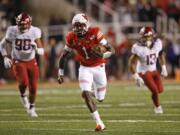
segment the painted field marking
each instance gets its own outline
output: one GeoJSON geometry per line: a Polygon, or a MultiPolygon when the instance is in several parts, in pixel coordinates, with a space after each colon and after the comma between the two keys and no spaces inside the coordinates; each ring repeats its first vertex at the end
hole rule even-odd
{"type": "MultiPolygon", "coordinates": [[[[169,117],[180,116],[180,114],[165,114],[157,115],[153,113],[151,114],[142,114],[144,115],[140,114],[126,114],[122,113],[124,114],[120,113],[116,114],[112,113],[107,113],[109,114],[101,114],[102,117],[112,117],[117,116],[115,117],[122,116],[127,116],[136,117],[134,116],[141,117],[148,117],[152,116],[153,118],[153,116],[164,117],[169,117]]],[[[56,112],[58,113],[53,113],[45,114],[39,113],[39,117],[53,117],[57,116],[55,117],[66,116],[77,117],[81,116],[86,117],[84,116],[90,117],[90,114],[89,113],[83,114],[76,113],[70,114],[66,113],[62,114],[64,113],[60,113],[56,112]]],[[[27,114],[25,113],[21,112],[23,113],[14,114],[16,113],[11,114],[13,113],[0,113],[0,117],[9,116],[7,117],[13,116],[11,117],[18,116],[24,116],[27,114]]]]}
{"type": "MultiPolygon", "coordinates": [[[[17,128],[20,130],[29,130],[34,131],[32,130],[37,131],[62,131],[75,132],[73,131],[80,132],[94,132],[94,130],[92,129],[85,129],[87,128],[83,129],[84,128],[80,129],[67,129],[63,128],[55,129],[51,129],[47,128],[49,129],[45,128],[17,128]]],[[[164,128],[163,131],[131,131],[129,132],[136,133],[180,133],[180,131],[164,131],[164,128]]],[[[113,131],[118,132],[116,131],[124,132],[124,130],[120,131],[122,130],[114,129],[107,129],[103,132],[115,132],[113,131]]]]}
{"type": "MultiPolygon", "coordinates": [[[[80,123],[93,122],[92,120],[86,120],[72,119],[70,120],[18,120],[12,121],[14,120],[4,121],[6,120],[1,120],[0,123],[5,123],[3,124],[8,123],[78,123],[78,122],[80,123]]],[[[127,120],[104,120],[104,122],[109,123],[180,123],[180,121],[176,120],[178,121],[170,120],[158,120],[160,121],[156,120],[133,120],[129,119],[127,120]]]]}
{"type": "MultiPolygon", "coordinates": [[[[55,89],[51,89],[47,88],[49,89],[38,89],[38,95],[46,95],[53,94],[51,95],[67,94],[79,94],[81,93],[80,89],[74,88],[76,89],[69,89],[63,90],[55,89]]],[[[133,85],[131,86],[122,86],[122,90],[135,90],[139,91],[143,90],[147,90],[147,88],[146,87],[142,87],[142,88],[135,86],[137,85],[133,85]]],[[[19,95],[19,93],[15,90],[0,90],[0,95],[19,95]]],[[[168,90],[174,91],[179,90],[180,90],[180,85],[169,85],[165,86],[165,91],[168,90]]]]}

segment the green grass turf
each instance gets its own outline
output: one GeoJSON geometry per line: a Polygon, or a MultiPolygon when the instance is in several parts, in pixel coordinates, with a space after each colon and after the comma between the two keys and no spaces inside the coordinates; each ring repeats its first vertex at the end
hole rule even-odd
{"type": "Polygon", "coordinates": [[[36,107],[39,118],[29,118],[20,102],[18,94],[15,85],[6,87],[0,87],[0,135],[94,135],[98,134],[107,135],[180,135],[180,84],[173,82],[165,82],[165,91],[160,95],[162,105],[165,113],[161,115],[154,114],[152,102],[150,96],[150,92],[145,88],[138,88],[132,83],[109,83],[107,95],[105,100],[102,104],[97,102],[98,109],[107,127],[105,131],[100,133],[94,132],[95,124],[90,115],[80,95],[80,91],[78,87],[78,83],[69,85],[68,82],[62,86],[58,86],[58,84],[40,84],[37,98],[36,107]]]}

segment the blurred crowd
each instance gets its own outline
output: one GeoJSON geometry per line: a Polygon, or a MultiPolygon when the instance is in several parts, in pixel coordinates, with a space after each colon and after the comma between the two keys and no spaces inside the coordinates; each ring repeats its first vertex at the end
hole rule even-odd
{"type": "MultiPolygon", "coordinates": [[[[116,11],[120,17],[120,22],[122,23],[131,24],[135,21],[148,22],[153,22],[155,25],[156,17],[162,9],[166,13],[168,17],[174,18],[180,27],[180,1],[178,0],[124,0],[96,0],[98,1],[110,8],[116,11]]],[[[122,34],[123,40],[120,42],[117,41],[117,36],[113,27],[107,27],[104,33],[107,39],[111,45],[115,48],[116,52],[107,62],[106,67],[108,78],[110,80],[129,79],[129,75],[127,67],[129,57],[131,53],[130,49],[132,45],[135,41],[129,39],[127,34],[131,32],[131,28],[122,29],[122,34]]],[[[55,36],[50,36],[48,39],[48,44],[44,44],[45,52],[45,56],[42,58],[37,57],[40,66],[42,79],[50,81],[56,81],[58,68],[59,57],[63,48],[64,44],[64,35],[59,35],[55,36]]],[[[164,45],[164,50],[166,54],[167,64],[168,69],[170,78],[173,78],[180,74],[180,39],[178,39],[176,33],[171,33],[172,36],[167,38],[163,37],[161,34],[160,37],[163,41],[164,45]]],[[[14,24],[14,17],[22,11],[21,0],[0,0],[0,31],[5,33],[7,26],[14,24]]],[[[74,54],[69,58],[65,73],[66,76],[65,81],[72,80],[72,81],[77,79],[77,75],[79,63],[76,62],[76,57],[74,54]]],[[[0,83],[6,83],[6,79],[13,79],[11,70],[6,70],[3,65],[3,59],[0,54],[0,83]]],[[[49,20],[49,26],[54,25],[58,25],[70,23],[55,15],[51,15],[53,16],[49,20]]],[[[109,14],[108,7],[106,13],[106,22],[111,22],[112,18],[109,14]]],[[[84,2],[80,3],[83,4],[84,2]]],[[[96,13],[93,14],[96,15],[96,13]]]]}
{"type": "Polygon", "coordinates": [[[130,21],[140,20],[138,21],[150,21],[155,22],[156,18],[156,17],[159,13],[159,10],[163,10],[167,15],[169,17],[170,17],[174,18],[177,22],[180,21],[180,1],[178,0],[97,0],[100,2],[104,4],[106,9],[107,20],[111,21],[110,17],[108,20],[108,14],[110,14],[108,9],[112,9],[116,11],[119,15],[123,22],[127,20],[130,21]]]}

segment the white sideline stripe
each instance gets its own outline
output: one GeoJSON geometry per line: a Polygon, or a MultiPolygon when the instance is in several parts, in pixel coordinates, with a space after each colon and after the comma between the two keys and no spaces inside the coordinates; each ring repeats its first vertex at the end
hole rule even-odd
{"type": "MultiPolygon", "coordinates": [[[[69,109],[78,108],[87,108],[86,105],[80,104],[78,105],[73,105],[61,106],[57,106],[42,108],[35,108],[38,110],[46,110],[57,109],[60,108],[58,109],[65,108],[71,108],[69,109]]],[[[109,108],[113,107],[112,106],[111,104],[98,104],[98,107],[109,108]]]]}
{"type": "Polygon", "coordinates": [[[137,106],[145,106],[147,104],[143,103],[123,103],[119,104],[119,106],[124,107],[137,106]]]}
{"type": "MultiPolygon", "coordinates": [[[[41,128],[19,128],[17,129],[24,130],[33,130],[37,131],[35,130],[42,131],[50,131],[48,130],[55,131],[74,131],[72,132],[76,131],[85,132],[89,131],[93,131],[94,133],[94,130],[90,129],[51,129],[47,128],[49,129],[41,128]]],[[[107,131],[108,131],[108,130],[107,129],[107,131]]]]}
{"type": "MultiPolygon", "coordinates": [[[[53,95],[62,94],[74,94],[79,93],[80,95],[81,91],[78,89],[69,89],[62,91],[63,90],[53,89],[38,89],[38,92],[37,90],[38,95],[44,95],[55,94],[53,95]]],[[[0,89],[0,95],[19,95],[18,91],[13,90],[1,91],[0,89]]]]}
{"type": "MultiPolygon", "coordinates": [[[[117,113],[119,114],[109,113],[107,114],[101,114],[102,117],[107,117],[122,116],[132,116],[130,117],[139,116],[143,117],[146,116],[146,117],[153,116],[157,116],[157,115],[153,113],[151,114],[142,114],[144,115],[140,114],[126,114],[122,113],[124,114],[117,113]]],[[[77,117],[81,116],[85,117],[85,116],[89,117],[90,115],[89,113],[85,114],[74,114],[76,113],[70,114],[55,113],[47,114],[42,114],[40,113],[39,115],[40,117],[45,116],[49,117],[52,116],[58,117],[60,116],[64,116],[62,117],[67,116],[76,117],[77,115],[77,117]]],[[[23,116],[27,115],[25,113],[21,113],[15,114],[0,113],[0,117],[9,116],[23,116]]],[[[158,115],[158,117],[167,117],[180,116],[180,114],[161,114],[163,115],[158,115]]]]}
{"type": "MultiPolygon", "coordinates": [[[[61,108],[66,109],[74,109],[72,108],[78,109],[87,108],[86,105],[80,104],[78,105],[68,105],[66,106],[62,105],[58,106],[46,107],[42,108],[44,107],[37,107],[36,110],[50,110],[55,109],[55,110],[59,109],[63,109],[61,108]]],[[[17,111],[21,111],[23,109],[21,108],[14,108],[12,109],[1,109],[0,112],[11,112],[15,110],[17,111]]],[[[109,108],[111,108],[113,106],[109,104],[99,104],[98,107],[109,108]]]]}
{"type": "MultiPolygon", "coordinates": [[[[23,123],[21,122],[26,123],[77,123],[92,122],[92,120],[85,120],[73,119],[75,120],[71,119],[73,120],[30,120],[28,121],[24,120],[20,121],[20,120],[13,121],[9,120],[10,121],[3,121],[5,120],[0,121],[0,123],[23,123]]],[[[104,120],[104,122],[109,123],[180,123],[180,121],[166,120],[158,120],[160,121],[156,120],[104,120]]]]}
{"type": "MultiPolygon", "coordinates": [[[[139,87],[135,85],[131,85],[129,86],[125,86],[123,87],[125,91],[126,90],[137,90],[137,91],[141,90],[145,90],[148,88],[146,86],[140,87],[139,87]]],[[[165,85],[164,87],[165,91],[168,90],[172,90],[172,91],[176,90],[180,90],[180,85],[173,84],[175,85],[165,85]]]]}
{"type": "MultiPolygon", "coordinates": [[[[46,89],[38,89],[38,95],[42,95],[55,94],[55,95],[60,94],[78,94],[76,93],[80,94],[81,93],[80,89],[74,88],[76,89],[68,89],[64,90],[56,89],[50,89],[44,88],[46,89]]],[[[131,85],[133,86],[123,86],[122,89],[125,90],[136,90],[138,91],[145,90],[148,88],[144,87],[138,87],[135,85],[131,85]]],[[[0,90],[0,95],[19,95],[19,93],[17,91],[13,90],[0,90]]],[[[169,85],[165,86],[165,91],[168,90],[174,91],[176,90],[180,90],[180,85],[169,85]]]]}
{"type": "MultiPolygon", "coordinates": [[[[49,129],[45,128],[19,128],[17,129],[24,130],[29,130],[33,131],[31,130],[37,131],[35,130],[40,131],[50,131],[48,130],[53,131],[73,131],[71,132],[77,131],[84,132],[91,131],[89,132],[93,131],[94,133],[94,130],[90,129],[64,129],[66,128],[62,129],[63,128],[59,129],[51,129],[47,128],[49,129]]],[[[133,131],[134,134],[134,132],[137,133],[180,133],[180,131],[133,131]]],[[[107,129],[103,132],[107,132],[110,131],[108,132],[120,131],[121,132],[120,130],[116,129],[107,129]]],[[[121,131],[123,132],[125,131],[121,131]]],[[[132,132],[131,130],[130,132],[132,132]]]]}
{"type": "MultiPolygon", "coordinates": [[[[116,107],[118,107],[117,108],[117,109],[121,109],[122,108],[118,108],[120,106],[121,107],[132,107],[145,106],[149,106],[148,104],[142,103],[120,103],[119,105],[107,104],[98,104],[98,107],[101,108],[107,108],[116,107]]],[[[43,107],[45,108],[41,107],[37,107],[36,110],[51,110],[56,109],[54,110],[59,109],[65,108],[68,109],[79,109],[86,108],[86,105],[80,104],[76,104],[78,105],[68,105],[64,106],[64,105],[57,106],[43,107]]],[[[1,109],[0,112],[11,112],[15,110],[17,111],[21,111],[23,109],[21,108],[12,108],[10,109],[1,109]]],[[[180,101],[162,101],[162,104],[180,104],[180,101]]],[[[173,109],[179,109],[177,108],[170,108],[173,109]]],[[[130,108],[126,108],[128,109],[130,108]]]]}

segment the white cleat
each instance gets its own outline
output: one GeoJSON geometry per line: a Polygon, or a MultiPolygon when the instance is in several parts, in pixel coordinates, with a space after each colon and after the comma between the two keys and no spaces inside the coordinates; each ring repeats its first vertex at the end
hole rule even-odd
{"type": "Polygon", "coordinates": [[[27,112],[30,116],[31,117],[38,117],[38,115],[35,111],[35,107],[31,107],[33,108],[27,110],[27,112]]]}
{"type": "Polygon", "coordinates": [[[30,106],[29,101],[27,97],[28,96],[23,96],[25,97],[20,97],[21,102],[25,109],[29,109],[30,106]]]}
{"type": "Polygon", "coordinates": [[[154,108],[154,112],[157,114],[163,114],[163,110],[161,106],[156,107],[154,108]]]}

